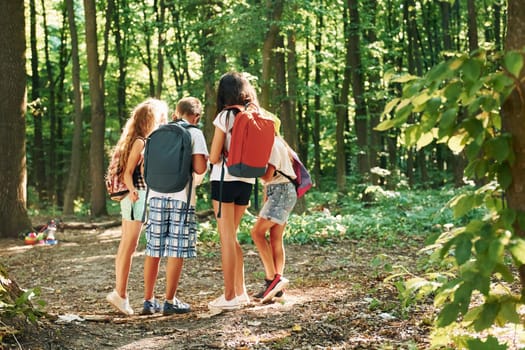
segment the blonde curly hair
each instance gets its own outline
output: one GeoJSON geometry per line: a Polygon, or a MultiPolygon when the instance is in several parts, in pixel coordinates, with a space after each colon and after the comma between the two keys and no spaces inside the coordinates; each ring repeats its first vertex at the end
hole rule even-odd
{"type": "Polygon", "coordinates": [[[125,169],[127,160],[129,156],[133,142],[138,138],[146,139],[151,132],[159,125],[167,122],[168,110],[167,104],[163,101],[153,98],[149,98],[135,107],[132,112],[124,127],[120,138],[115,147],[113,152],[120,152],[119,163],[119,169],[125,169]]]}

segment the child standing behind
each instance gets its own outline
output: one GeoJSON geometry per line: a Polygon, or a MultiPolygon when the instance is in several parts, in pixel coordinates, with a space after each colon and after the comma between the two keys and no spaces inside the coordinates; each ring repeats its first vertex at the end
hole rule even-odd
{"type": "Polygon", "coordinates": [[[244,261],[242,248],[237,238],[237,232],[242,218],[249,204],[249,199],[255,179],[232,176],[224,164],[224,153],[230,149],[231,137],[235,114],[232,110],[225,110],[225,107],[235,105],[244,105],[251,103],[258,105],[255,90],[246,77],[238,72],[230,72],[223,75],[220,80],[217,91],[217,115],[213,122],[215,129],[210,151],[210,161],[213,165],[210,177],[212,202],[216,217],[221,246],[221,257],[224,287],[224,293],[207,304],[210,310],[235,310],[249,303],[250,299],[246,292],[244,274],[244,261]],[[217,215],[221,206],[221,216],[217,215]]]}
{"type": "MultiPolygon", "coordinates": [[[[186,211],[187,199],[189,187],[189,182],[185,189],[176,193],[159,193],[152,190],[149,191],[149,214],[146,232],[147,245],[144,266],[144,300],[142,314],[151,314],[160,311],[160,305],[154,297],[154,290],[161,257],[167,256],[165,303],[164,301],[162,315],[180,314],[189,312],[191,308],[188,304],[179,300],[176,296],[184,258],[196,258],[197,225],[195,219],[195,189],[191,191],[190,210],[186,211]]],[[[195,127],[187,128],[192,137],[192,166],[195,186],[201,182],[207,168],[208,152],[205,139],[201,130],[195,127]]],[[[189,97],[179,100],[173,118],[181,123],[197,125],[199,121],[202,109],[201,103],[197,98],[189,97]]]]}
{"type": "Polygon", "coordinates": [[[260,178],[264,184],[265,202],[251,231],[251,237],[256,245],[265,270],[265,284],[263,290],[253,296],[263,303],[270,301],[275,297],[282,297],[286,286],[289,282],[283,275],[285,260],[285,252],[283,238],[285,227],[290,213],[294,207],[297,200],[297,196],[295,186],[285,175],[293,179],[296,178],[289,152],[289,147],[283,139],[278,135],[280,123],[279,119],[275,118],[276,135],[266,174],[260,178]],[[269,230],[269,240],[265,235],[269,230]]]}
{"type": "Polygon", "coordinates": [[[131,269],[132,257],[136,249],[143,224],[142,219],[145,206],[146,188],[142,171],[143,155],[146,139],[159,125],[167,122],[168,107],[165,102],[154,99],[149,99],[136,106],[126,124],[114,151],[121,153],[119,168],[124,170],[123,180],[130,193],[120,202],[122,219],[122,234],[115,261],[115,270],[116,278],[114,291],[108,294],[106,298],[111,305],[125,315],[133,315],[133,310],[130,306],[127,291],[129,275],[131,269]]]}

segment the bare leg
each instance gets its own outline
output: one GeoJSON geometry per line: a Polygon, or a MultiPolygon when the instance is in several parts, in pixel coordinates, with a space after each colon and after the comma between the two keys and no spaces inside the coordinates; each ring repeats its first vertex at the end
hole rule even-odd
{"type": "Polygon", "coordinates": [[[184,259],[180,258],[169,257],[166,268],[166,301],[167,299],[170,303],[176,295],[177,290],[179,281],[181,275],[184,259]]]}
{"type": "MultiPolygon", "coordinates": [[[[244,283],[243,274],[243,263],[242,250],[237,240],[237,228],[239,224],[241,215],[239,213],[243,213],[247,206],[237,207],[232,203],[222,203],[221,208],[221,218],[217,218],[218,230],[220,235],[221,247],[221,258],[224,282],[224,294],[226,300],[231,300],[236,297],[236,286],[244,283]],[[242,275],[242,278],[239,277],[239,270],[242,275]],[[240,282],[235,280],[240,278],[240,282]]],[[[217,217],[219,202],[214,200],[213,205],[217,217]]]]}
{"type": "Polygon", "coordinates": [[[154,290],[158,274],[160,261],[160,257],[156,257],[146,256],[144,262],[144,300],[150,300],[154,298],[154,290]]]}
{"type": "Polygon", "coordinates": [[[270,242],[273,258],[273,265],[275,269],[275,273],[276,273],[282,276],[284,271],[285,261],[285,252],[283,240],[283,235],[285,228],[286,224],[282,225],[275,224],[270,230],[270,242]]]}
{"type": "Polygon", "coordinates": [[[235,295],[243,295],[246,291],[245,285],[244,270],[244,261],[242,248],[240,244],[237,239],[237,235],[238,229],[240,225],[241,220],[246,210],[247,206],[245,205],[241,206],[239,205],[235,205],[234,213],[235,217],[234,221],[235,223],[235,246],[236,250],[235,273],[235,282],[234,286],[235,290],[235,295]]]}
{"type": "Polygon", "coordinates": [[[116,284],[115,289],[121,298],[127,298],[127,290],[133,255],[137,248],[138,240],[143,224],[139,221],[134,221],[122,220],[122,235],[116,257],[115,262],[115,266],[116,284]]]}
{"type": "Polygon", "coordinates": [[[251,236],[259,252],[260,257],[264,267],[266,279],[272,280],[277,272],[275,266],[272,246],[266,237],[266,232],[271,229],[278,225],[266,219],[258,218],[251,231],[251,236]]]}

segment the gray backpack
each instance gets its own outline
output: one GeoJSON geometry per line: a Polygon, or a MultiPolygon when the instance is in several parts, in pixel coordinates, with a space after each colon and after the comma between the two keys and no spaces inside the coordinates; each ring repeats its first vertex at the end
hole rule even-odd
{"type": "Polygon", "coordinates": [[[144,157],[144,177],[148,190],[152,190],[162,193],[172,193],[182,191],[189,182],[188,199],[186,205],[188,210],[191,197],[192,185],[192,141],[190,133],[187,129],[191,127],[197,127],[182,121],[177,121],[163,125],[150,134],[146,142],[144,157]]]}

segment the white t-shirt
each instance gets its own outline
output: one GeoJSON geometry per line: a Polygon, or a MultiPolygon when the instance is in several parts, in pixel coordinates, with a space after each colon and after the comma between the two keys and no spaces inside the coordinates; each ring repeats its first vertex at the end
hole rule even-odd
{"type": "Polygon", "coordinates": [[[280,137],[275,137],[274,143],[272,149],[271,155],[268,163],[275,167],[276,173],[274,177],[269,181],[265,182],[266,185],[270,184],[274,184],[285,183],[290,182],[290,180],[277,171],[279,171],[295,179],[296,177],[293,167],[292,161],[289,154],[288,149],[280,137]]]}
{"type": "MultiPolygon", "coordinates": [[[[192,154],[194,155],[199,154],[204,155],[207,160],[209,155],[204,135],[201,130],[197,128],[191,127],[187,129],[190,133],[192,140],[192,154]]],[[[149,191],[148,199],[155,197],[161,198],[162,197],[176,199],[186,203],[188,194],[187,191],[189,187],[189,182],[184,190],[174,193],[163,193],[157,192],[151,189],[149,191]]],[[[199,175],[193,172],[193,182],[190,205],[195,206],[196,202],[196,194],[195,187],[201,183],[205,175],[205,173],[199,175]]]]}
{"type": "MultiPolygon", "coordinates": [[[[229,151],[230,144],[231,140],[231,130],[233,126],[235,116],[234,115],[233,111],[221,111],[217,116],[213,122],[214,126],[226,133],[225,146],[225,150],[229,151]]],[[[252,184],[256,183],[255,182],[255,178],[246,178],[233,176],[229,174],[226,164],[224,164],[224,182],[240,181],[252,184]]],[[[214,164],[211,171],[210,180],[213,181],[220,181],[221,177],[221,173],[223,165],[223,160],[221,159],[218,163],[214,164]]]]}

